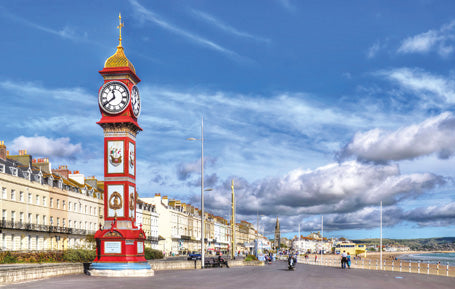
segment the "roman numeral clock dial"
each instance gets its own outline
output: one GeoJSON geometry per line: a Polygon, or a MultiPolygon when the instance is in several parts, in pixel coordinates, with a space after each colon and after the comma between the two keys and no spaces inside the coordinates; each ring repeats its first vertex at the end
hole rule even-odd
{"type": "Polygon", "coordinates": [[[124,83],[116,81],[112,81],[104,84],[99,93],[99,103],[101,108],[107,113],[111,114],[115,114],[123,112],[127,106],[130,100],[130,94],[128,89],[124,83]]]}

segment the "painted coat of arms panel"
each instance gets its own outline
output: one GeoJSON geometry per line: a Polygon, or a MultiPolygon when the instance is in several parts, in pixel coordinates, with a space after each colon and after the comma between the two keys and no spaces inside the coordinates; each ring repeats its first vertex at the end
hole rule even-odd
{"type": "Polygon", "coordinates": [[[124,171],[124,142],[122,141],[108,141],[107,147],[108,149],[107,157],[108,171],[109,174],[114,173],[123,173],[124,171]]]}
{"type": "Polygon", "coordinates": [[[134,176],[135,174],[135,165],[136,159],[135,150],[135,146],[133,143],[129,142],[129,159],[128,168],[129,174],[134,176]]]}

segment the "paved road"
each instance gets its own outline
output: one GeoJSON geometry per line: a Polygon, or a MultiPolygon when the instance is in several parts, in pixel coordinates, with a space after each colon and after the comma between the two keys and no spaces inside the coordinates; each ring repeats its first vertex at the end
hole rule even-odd
{"type": "Polygon", "coordinates": [[[170,288],[190,288],[207,289],[230,288],[239,289],[243,288],[272,289],[303,288],[320,289],[324,288],[349,289],[361,288],[366,289],[382,289],[449,288],[455,288],[455,278],[394,272],[382,272],[357,269],[345,270],[337,268],[297,264],[296,271],[288,271],[285,262],[280,261],[263,267],[241,267],[216,269],[170,271],[156,271],[154,277],[144,278],[118,278],[92,277],[84,275],[72,275],[6,286],[3,288],[41,288],[50,289],[93,288],[126,289],[157,288],[161,289],[170,288]]]}

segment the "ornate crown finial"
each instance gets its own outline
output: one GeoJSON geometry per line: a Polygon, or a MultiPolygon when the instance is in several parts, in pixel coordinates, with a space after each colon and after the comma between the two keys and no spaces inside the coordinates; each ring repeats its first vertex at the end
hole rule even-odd
{"type": "Polygon", "coordinates": [[[119,25],[117,27],[119,30],[119,46],[122,46],[121,40],[122,42],[121,30],[124,25],[124,23],[122,23],[121,18],[121,13],[119,13],[119,25]]]}

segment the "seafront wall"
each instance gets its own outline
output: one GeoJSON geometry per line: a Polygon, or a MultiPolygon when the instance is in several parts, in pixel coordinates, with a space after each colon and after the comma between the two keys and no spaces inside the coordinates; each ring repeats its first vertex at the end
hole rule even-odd
{"type": "Polygon", "coordinates": [[[5,284],[22,282],[30,280],[47,278],[49,277],[74,274],[79,274],[84,272],[84,263],[53,263],[51,264],[12,264],[4,265],[0,266],[0,285],[5,285],[5,284]]]}
{"type": "MultiPolygon", "coordinates": [[[[379,254],[367,254],[367,257],[352,259],[351,262],[351,268],[356,269],[378,270],[383,271],[405,272],[410,273],[445,276],[450,277],[455,277],[455,267],[444,264],[433,264],[421,262],[411,262],[403,260],[395,260],[392,256],[399,255],[395,253],[396,254],[383,254],[382,266],[379,258],[379,254]]],[[[300,263],[319,266],[341,267],[341,255],[317,255],[317,259],[314,253],[307,258],[303,256],[299,256],[298,261],[300,263]]]]}
{"type": "MultiPolygon", "coordinates": [[[[28,281],[33,280],[65,275],[76,274],[82,274],[85,272],[84,267],[88,269],[89,263],[50,263],[48,264],[14,264],[0,265],[0,286],[3,285],[28,281]]],[[[201,261],[171,260],[151,260],[149,263],[154,271],[168,270],[176,270],[197,269],[201,268],[201,261]]],[[[250,261],[246,262],[242,260],[233,260],[228,262],[229,267],[256,266],[263,266],[265,263],[258,261],[250,261]]]]}
{"type": "MultiPolygon", "coordinates": [[[[178,260],[173,261],[171,260],[150,260],[149,263],[151,265],[152,269],[157,271],[164,270],[178,270],[197,269],[201,269],[201,260],[194,261],[178,260]]],[[[250,261],[246,262],[242,260],[229,260],[228,263],[229,267],[257,266],[263,266],[265,262],[257,261],[250,261]]]]}

